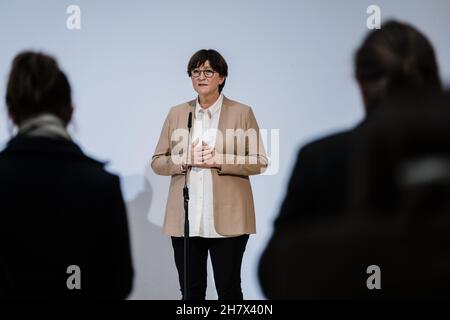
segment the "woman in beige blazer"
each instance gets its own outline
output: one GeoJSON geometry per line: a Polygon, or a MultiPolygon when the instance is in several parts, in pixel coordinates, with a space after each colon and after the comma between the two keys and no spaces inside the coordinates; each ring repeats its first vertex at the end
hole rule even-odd
{"type": "Polygon", "coordinates": [[[209,252],[213,266],[215,282],[219,299],[243,299],[240,274],[243,255],[249,235],[256,232],[254,205],[249,176],[262,173],[267,166],[267,160],[255,117],[250,107],[229,99],[222,94],[228,72],[227,62],[217,51],[204,49],[195,53],[190,59],[187,72],[198,95],[196,99],[171,108],[164,124],[151,164],[156,174],[171,176],[171,180],[164,222],[164,233],[172,237],[176,265],[178,270],[181,290],[184,293],[183,260],[184,212],[182,191],[184,184],[184,175],[187,169],[190,195],[189,206],[190,235],[189,248],[189,272],[188,295],[189,299],[205,299],[207,280],[207,257],[209,252]],[[190,139],[191,143],[190,148],[186,148],[188,132],[186,128],[190,111],[193,115],[193,127],[190,139]]]}

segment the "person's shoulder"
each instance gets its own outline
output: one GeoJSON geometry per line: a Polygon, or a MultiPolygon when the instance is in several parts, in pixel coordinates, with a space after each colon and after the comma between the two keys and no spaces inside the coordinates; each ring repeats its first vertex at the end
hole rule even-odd
{"type": "Polygon", "coordinates": [[[223,98],[223,105],[224,105],[229,108],[232,108],[238,111],[247,112],[252,108],[248,105],[234,100],[230,99],[225,96],[223,98]]]}
{"type": "Polygon", "coordinates": [[[238,118],[249,118],[253,112],[252,108],[248,105],[228,98],[224,96],[222,106],[223,107],[227,109],[227,114],[233,117],[238,118]]]}
{"type": "Polygon", "coordinates": [[[332,133],[318,138],[306,144],[305,147],[312,147],[324,145],[333,145],[337,143],[347,142],[349,138],[353,135],[354,131],[354,129],[347,129],[349,130],[344,130],[332,133]]]}
{"type": "Polygon", "coordinates": [[[195,99],[182,103],[178,104],[174,106],[170,107],[169,114],[170,115],[176,115],[182,113],[186,111],[186,109],[191,109],[192,107],[192,111],[194,109],[196,104],[195,99]]]}
{"type": "Polygon", "coordinates": [[[109,172],[104,168],[102,168],[102,172],[104,180],[104,183],[105,181],[107,185],[113,188],[115,187],[119,187],[120,189],[120,177],[116,174],[109,172]]]}
{"type": "Polygon", "coordinates": [[[56,162],[69,162],[73,161],[86,163],[94,167],[101,168],[107,163],[95,159],[85,154],[80,147],[75,141],[61,138],[38,137],[16,136],[9,141],[4,149],[0,153],[0,158],[10,159],[11,158],[29,160],[38,157],[46,156],[56,162]]]}
{"type": "Polygon", "coordinates": [[[311,141],[305,144],[299,151],[299,156],[318,153],[323,153],[328,151],[333,152],[343,150],[349,145],[352,138],[354,134],[355,128],[345,130],[326,135],[311,141]]]}
{"type": "Polygon", "coordinates": [[[73,174],[77,174],[81,179],[83,181],[89,181],[92,187],[93,185],[100,190],[108,190],[112,191],[118,188],[120,189],[120,179],[118,175],[110,172],[105,168],[105,163],[96,160],[86,156],[84,165],[78,167],[76,171],[75,169],[73,174]]]}

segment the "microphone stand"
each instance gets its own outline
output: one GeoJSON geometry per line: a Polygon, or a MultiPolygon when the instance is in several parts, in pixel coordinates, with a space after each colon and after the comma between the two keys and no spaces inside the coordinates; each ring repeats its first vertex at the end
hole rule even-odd
{"type": "Polygon", "coordinates": [[[190,139],[190,135],[192,124],[192,113],[190,111],[188,121],[188,140],[187,149],[186,170],[184,174],[185,176],[185,180],[183,189],[184,207],[185,214],[184,227],[184,268],[183,273],[184,271],[184,285],[183,300],[188,300],[188,286],[189,280],[188,282],[189,266],[189,217],[188,213],[189,205],[189,189],[187,183],[188,172],[190,168],[188,164],[189,162],[190,139]]]}

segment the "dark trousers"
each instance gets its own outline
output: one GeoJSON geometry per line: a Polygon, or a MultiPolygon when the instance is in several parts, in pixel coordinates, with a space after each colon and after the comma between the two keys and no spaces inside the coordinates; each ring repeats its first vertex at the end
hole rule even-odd
{"type": "MultiPolygon", "coordinates": [[[[219,300],[243,300],[240,275],[243,256],[249,235],[242,235],[237,237],[217,238],[211,238],[193,237],[189,238],[189,267],[188,300],[204,300],[206,295],[207,281],[207,263],[208,251],[210,254],[214,274],[214,278],[219,300]]],[[[184,237],[172,237],[172,243],[174,251],[175,261],[179,276],[179,280],[182,294],[184,293],[184,237]]]]}

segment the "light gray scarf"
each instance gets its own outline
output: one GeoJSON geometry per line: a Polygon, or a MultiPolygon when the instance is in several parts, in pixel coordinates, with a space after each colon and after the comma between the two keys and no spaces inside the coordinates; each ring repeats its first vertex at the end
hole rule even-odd
{"type": "Polygon", "coordinates": [[[72,140],[70,136],[66,129],[62,120],[56,116],[52,114],[45,113],[29,119],[25,120],[19,127],[18,134],[27,136],[38,137],[63,138],[68,140],[72,140]]]}

